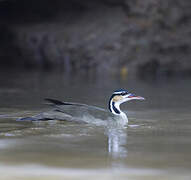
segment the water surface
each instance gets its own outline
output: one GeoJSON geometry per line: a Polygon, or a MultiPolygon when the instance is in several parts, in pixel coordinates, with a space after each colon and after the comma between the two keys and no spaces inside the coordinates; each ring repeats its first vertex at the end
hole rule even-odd
{"type": "Polygon", "coordinates": [[[1,72],[0,81],[0,167],[1,179],[53,179],[57,178],[70,179],[108,179],[116,178],[121,179],[133,179],[137,180],[142,179],[190,179],[191,155],[191,100],[190,96],[191,88],[190,80],[153,81],[151,82],[138,80],[132,78],[122,79],[115,77],[108,77],[96,78],[92,76],[87,77],[87,75],[81,76],[67,77],[61,74],[52,73],[16,72],[1,72]],[[68,101],[80,102],[107,108],[108,99],[113,91],[120,88],[125,88],[138,95],[145,97],[147,101],[133,101],[122,105],[122,109],[128,114],[130,127],[124,128],[106,127],[99,124],[81,124],[66,122],[49,121],[45,122],[17,122],[16,119],[20,117],[32,115],[50,109],[47,105],[43,104],[43,99],[46,97],[56,98],[68,101]]]}

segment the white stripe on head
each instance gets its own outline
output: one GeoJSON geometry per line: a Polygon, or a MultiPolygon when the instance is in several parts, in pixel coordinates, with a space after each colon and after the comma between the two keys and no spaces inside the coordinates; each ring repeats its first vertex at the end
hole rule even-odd
{"type": "Polygon", "coordinates": [[[127,93],[127,91],[116,91],[112,94],[118,94],[127,93]]]}

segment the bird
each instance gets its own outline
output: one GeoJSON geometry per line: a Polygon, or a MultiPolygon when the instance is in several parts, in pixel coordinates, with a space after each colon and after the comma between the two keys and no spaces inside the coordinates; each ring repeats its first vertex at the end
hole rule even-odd
{"type": "Polygon", "coordinates": [[[108,110],[95,106],[85,104],[70,102],[66,102],[54,99],[49,98],[45,98],[45,102],[46,100],[53,108],[52,110],[45,112],[29,117],[22,117],[16,120],[21,121],[37,121],[56,120],[61,120],[73,122],[84,123],[94,123],[101,122],[108,119],[120,122],[123,124],[128,124],[128,118],[126,114],[120,109],[120,105],[125,102],[132,100],[145,100],[145,98],[140,96],[137,96],[124,89],[118,89],[113,92],[109,100],[108,106],[108,110]]]}

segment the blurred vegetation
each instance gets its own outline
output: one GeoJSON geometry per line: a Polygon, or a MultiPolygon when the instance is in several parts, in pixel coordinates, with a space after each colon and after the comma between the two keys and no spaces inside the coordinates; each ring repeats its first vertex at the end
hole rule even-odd
{"type": "Polygon", "coordinates": [[[24,0],[0,0],[0,67],[15,68],[40,69],[44,70],[55,69],[59,69],[65,72],[79,72],[110,73],[135,74],[141,77],[185,76],[191,76],[191,27],[191,1],[187,0],[123,0],[55,0],[28,1],[24,0]]]}

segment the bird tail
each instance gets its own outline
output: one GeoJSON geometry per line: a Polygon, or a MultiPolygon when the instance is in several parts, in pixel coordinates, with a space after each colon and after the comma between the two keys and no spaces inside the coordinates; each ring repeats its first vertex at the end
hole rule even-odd
{"type": "Polygon", "coordinates": [[[36,119],[32,117],[25,117],[21,118],[19,118],[15,121],[35,121],[36,119]]]}
{"type": "Polygon", "coordinates": [[[58,105],[72,105],[72,103],[68,103],[64,102],[54,99],[49,98],[45,98],[45,101],[47,101],[51,103],[51,104],[58,105]]]}

